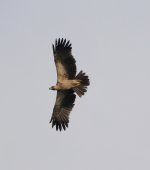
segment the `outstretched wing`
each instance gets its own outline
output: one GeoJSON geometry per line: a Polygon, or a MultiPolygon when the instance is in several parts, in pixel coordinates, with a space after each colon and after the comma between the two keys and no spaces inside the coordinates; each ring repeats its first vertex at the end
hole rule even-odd
{"type": "Polygon", "coordinates": [[[75,102],[76,95],[75,95],[73,90],[59,90],[58,92],[57,90],[57,95],[55,105],[53,111],[52,117],[51,118],[50,123],[52,123],[52,127],[56,125],[56,130],[60,129],[59,130],[61,131],[63,127],[64,131],[68,126],[69,120],[69,116],[72,109],[74,105],[74,100],[75,102]]]}
{"type": "Polygon", "coordinates": [[[75,64],[76,62],[74,58],[71,53],[71,49],[72,49],[70,42],[71,41],[67,41],[66,43],[66,39],[60,39],[59,37],[58,41],[56,38],[55,45],[53,45],[53,49],[54,57],[57,73],[57,81],[60,81],[66,79],[74,79],[76,74],[76,64],[75,64]]]}

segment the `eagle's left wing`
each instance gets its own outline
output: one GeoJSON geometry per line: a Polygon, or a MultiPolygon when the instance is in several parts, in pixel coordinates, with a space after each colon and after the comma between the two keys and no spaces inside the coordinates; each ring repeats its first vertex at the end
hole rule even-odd
{"type": "Polygon", "coordinates": [[[57,95],[55,105],[53,111],[52,117],[51,118],[50,123],[52,123],[52,127],[56,125],[56,130],[58,130],[58,128],[61,132],[62,128],[65,130],[67,126],[68,128],[69,119],[69,115],[74,105],[74,100],[75,102],[76,95],[75,95],[73,90],[59,90],[58,92],[57,90],[57,95]]]}
{"type": "Polygon", "coordinates": [[[73,56],[72,55],[71,51],[72,49],[70,41],[66,41],[66,39],[60,39],[59,37],[58,41],[56,38],[55,45],[53,45],[53,49],[54,59],[56,67],[57,75],[57,81],[61,81],[65,79],[74,79],[76,74],[76,62],[73,56]]]}

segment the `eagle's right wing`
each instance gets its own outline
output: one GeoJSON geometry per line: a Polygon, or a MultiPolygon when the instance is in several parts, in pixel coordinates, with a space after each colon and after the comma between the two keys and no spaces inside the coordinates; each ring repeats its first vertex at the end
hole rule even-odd
{"type": "Polygon", "coordinates": [[[76,74],[76,62],[74,58],[71,53],[71,49],[72,49],[70,42],[71,41],[67,41],[66,43],[66,39],[60,39],[59,37],[58,41],[56,38],[55,45],[53,45],[53,51],[54,57],[57,73],[57,80],[60,81],[66,79],[74,79],[76,74]]]}
{"type": "Polygon", "coordinates": [[[52,127],[56,125],[56,130],[58,130],[59,128],[60,132],[63,127],[64,131],[68,126],[69,120],[69,115],[74,105],[74,100],[75,102],[76,95],[75,95],[73,90],[59,90],[58,92],[57,90],[57,95],[55,105],[53,111],[52,117],[51,118],[50,123],[52,123],[52,127]]]}

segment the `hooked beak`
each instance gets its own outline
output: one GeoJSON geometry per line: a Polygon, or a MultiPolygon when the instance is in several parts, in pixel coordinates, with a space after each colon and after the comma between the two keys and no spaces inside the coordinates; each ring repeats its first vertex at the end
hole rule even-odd
{"type": "Polygon", "coordinates": [[[55,90],[54,86],[52,86],[48,89],[51,90],[55,90]]]}

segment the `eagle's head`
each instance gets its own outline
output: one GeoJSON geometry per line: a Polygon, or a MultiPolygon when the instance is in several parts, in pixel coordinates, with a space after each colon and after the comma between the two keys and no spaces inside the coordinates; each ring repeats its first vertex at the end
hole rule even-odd
{"type": "Polygon", "coordinates": [[[56,90],[55,87],[56,86],[52,86],[48,89],[51,90],[56,90]]]}

